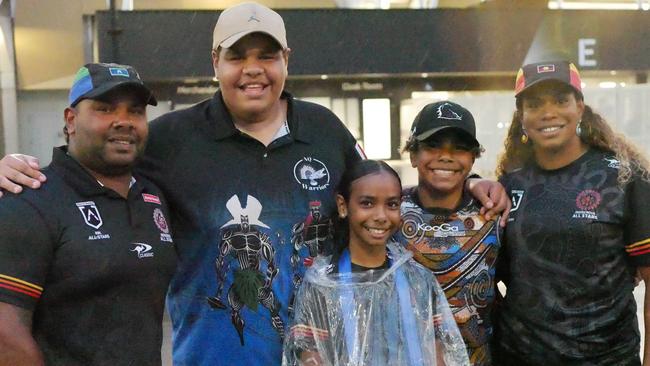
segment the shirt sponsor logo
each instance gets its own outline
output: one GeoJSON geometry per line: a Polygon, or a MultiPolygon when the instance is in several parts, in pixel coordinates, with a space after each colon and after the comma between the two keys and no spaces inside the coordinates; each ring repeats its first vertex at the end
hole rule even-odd
{"type": "Polygon", "coordinates": [[[402,234],[408,239],[412,239],[417,237],[417,241],[426,236],[430,237],[432,232],[434,237],[444,237],[465,236],[466,234],[465,230],[460,230],[458,226],[452,225],[446,222],[437,225],[433,225],[419,221],[422,218],[418,215],[405,215],[404,222],[402,226],[402,234]]]}
{"type": "Polygon", "coordinates": [[[597,191],[591,190],[585,190],[580,192],[576,198],[576,205],[578,209],[573,214],[572,218],[585,219],[591,219],[596,220],[599,218],[595,212],[601,201],[601,195],[597,191]]]}
{"type": "Polygon", "coordinates": [[[131,243],[136,246],[130,251],[137,253],[137,257],[141,259],[143,258],[152,257],[154,256],[153,249],[151,245],[144,243],[131,243]]]}
{"type": "Polygon", "coordinates": [[[93,201],[89,201],[85,202],[77,202],[76,204],[82,214],[85,223],[89,226],[95,229],[99,229],[102,225],[103,221],[96,205],[93,201]]]}
{"type": "Polygon", "coordinates": [[[294,177],[303,189],[311,191],[319,191],[327,189],[330,183],[330,175],[328,170],[324,163],[317,159],[310,157],[305,157],[294,164],[294,177]]]}
{"type": "Polygon", "coordinates": [[[166,242],[172,242],[171,234],[170,236],[169,231],[169,227],[162,211],[159,207],[153,210],[153,219],[156,226],[161,231],[160,240],[166,242]]]}
{"type": "Polygon", "coordinates": [[[155,195],[151,194],[144,193],[142,194],[143,200],[144,202],[153,203],[160,205],[161,205],[161,202],[159,197],[155,195]]]}
{"type": "Polygon", "coordinates": [[[452,226],[451,225],[447,223],[443,223],[439,225],[435,225],[433,226],[425,223],[421,223],[417,225],[419,230],[428,231],[432,231],[453,232],[458,232],[458,227],[452,226]]]}
{"type": "Polygon", "coordinates": [[[517,211],[522,201],[524,193],[524,190],[512,190],[511,193],[512,207],[510,211],[511,213],[517,211]]]}

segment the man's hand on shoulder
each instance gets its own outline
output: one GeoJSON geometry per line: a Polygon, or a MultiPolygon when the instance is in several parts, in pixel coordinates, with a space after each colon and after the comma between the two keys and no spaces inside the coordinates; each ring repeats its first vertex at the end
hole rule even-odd
{"type": "Polygon", "coordinates": [[[39,170],[40,168],[38,159],[32,156],[20,154],[10,154],[3,157],[0,161],[0,198],[3,190],[9,191],[17,194],[21,192],[24,186],[29,188],[38,189],[42,183],[46,181],[46,177],[39,170]]]}
{"type": "Polygon", "coordinates": [[[501,214],[501,218],[500,223],[501,227],[505,227],[511,207],[511,201],[502,185],[498,182],[480,178],[470,178],[466,180],[466,188],[469,190],[473,197],[480,201],[483,207],[481,209],[481,213],[488,220],[497,215],[501,214]]]}

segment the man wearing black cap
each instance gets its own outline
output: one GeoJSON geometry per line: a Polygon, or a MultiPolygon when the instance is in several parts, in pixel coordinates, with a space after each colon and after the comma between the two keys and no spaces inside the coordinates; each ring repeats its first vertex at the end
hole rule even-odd
{"type": "Polygon", "coordinates": [[[167,221],[167,207],[158,189],[142,177],[136,177],[130,172],[144,149],[148,131],[146,115],[146,104],[156,105],[156,100],[132,67],[114,64],[88,64],[79,70],[69,95],[69,105],[64,112],[67,145],[54,149],[52,163],[42,171],[48,176],[48,184],[39,190],[31,190],[19,196],[9,193],[0,206],[0,339],[0,365],[38,365],[42,364],[75,365],[119,364],[160,365],[160,349],[162,337],[162,319],[165,292],[175,268],[176,256],[167,221]]]}
{"type": "Polygon", "coordinates": [[[434,272],[445,293],[466,345],[470,361],[473,366],[491,365],[489,342],[492,331],[490,314],[495,295],[495,264],[500,245],[498,218],[487,219],[481,213],[481,205],[464,188],[464,183],[473,166],[474,160],[480,156],[482,148],[476,138],[476,129],[473,116],[468,110],[453,102],[443,101],[426,105],[414,120],[409,138],[404,149],[410,153],[411,165],[418,170],[418,186],[404,189],[401,207],[402,226],[396,238],[413,252],[417,261],[434,272]]]}

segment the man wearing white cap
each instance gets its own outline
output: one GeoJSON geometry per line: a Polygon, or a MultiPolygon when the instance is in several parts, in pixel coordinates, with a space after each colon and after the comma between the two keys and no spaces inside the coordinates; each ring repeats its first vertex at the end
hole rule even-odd
{"type": "MultiPolygon", "coordinates": [[[[294,292],[315,255],[324,252],[332,231],[331,215],[335,213],[334,190],[345,168],[364,157],[354,138],[332,112],[318,105],[297,100],[284,91],[289,55],[284,23],[279,14],[260,4],[247,2],[222,11],[214,29],[212,52],[213,67],[220,87],[213,97],[187,109],[171,112],[151,122],[145,155],[136,170],[156,183],[167,196],[172,215],[172,227],[179,258],[178,269],[169,288],[167,304],[173,323],[173,356],[175,365],[271,365],[280,363],[284,331],[294,292]]],[[[6,156],[0,163],[0,188],[18,192],[9,178],[36,189],[45,179],[29,156],[6,156]]]]}
{"type": "Polygon", "coordinates": [[[215,27],[212,49],[213,65],[220,87],[214,97],[185,110],[175,111],[153,121],[144,161],[139,168],[162,188],[168,197],[173,213],[173,227],[180,259],[178,271],[172,281],[167,302],[173,323],[173,356],[175,365],[272,365],[280,363],[283,337],[294,291],[314,253],[322,252],[332,229],[330,216],[335,212],[333,192],[345,168],[363,157],[352,136],[332,112],[318,105],[297,100],[284,90],[290,51],[282,18],[271,9],[255,3],[244,3],[222,11],[215,27]]]}

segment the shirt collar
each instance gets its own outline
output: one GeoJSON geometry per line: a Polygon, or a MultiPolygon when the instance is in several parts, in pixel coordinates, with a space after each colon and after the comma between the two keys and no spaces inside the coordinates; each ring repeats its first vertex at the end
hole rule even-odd
{"type": "MultiPolygon", "coordinates": [[[[136,180],[134,176],[131,176],[131,179],[129,183],[129,189],[131,189],[136,182],[136,180]]],[[[104,185],[101,181],[97,180],[97,182],[100,186],[104,187],[104,185]]]]}
{"type": "MultiPolygon", "coordinates": [[[[210,107],[210,116],[212,121],[214,121],[215,130],[215,138],[218,140],[224,139],[239,134],[239,130],[235,126],[231,116],[223,100],[221,91],[219,90],[214,94],[210,107]]],[[[282,91],[281,98],[287,100],[287,119],[286,121],[289,134],[292,138],[298,141],[309,143],[311,140],[306,132],[299,112],[294,109],[294,98],[288,91],[282,91]]]]}
{"type": "MultiPolygon", "coordinates": [[[[50,167],[61,174],[60,175],[65,182],[81,195],[87,197],[105,195],[120,197],[117,193],[110,189],[105,187],[100,183],[75,159],[68,154],[67,146],[60,146],[53,149],[52,161],[50,167]]],[[[130,184],[130,190],[129,194],[134,193],[138,193],[144,189],[139,180],[132,177],[130,184]]]]}

